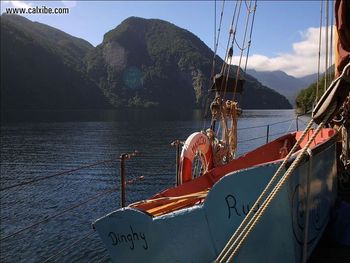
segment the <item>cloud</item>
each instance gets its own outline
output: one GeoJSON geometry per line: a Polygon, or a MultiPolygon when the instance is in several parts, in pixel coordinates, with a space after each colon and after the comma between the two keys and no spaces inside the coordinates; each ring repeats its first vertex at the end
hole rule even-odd
{"type": "MultiPolygon", "coordinates": [[[[319,39],[319,28],[314,28],[312,27],[300,33],[302,40],[299,42],[292,43],[292,53],[283,53],[273,57],[269,57],[259,54],[254,54],[248,57],[248,68],[254,69],[260,71],[270,71],[281,70],[292,76],[299,77],[315,73],[317,73],[318,61],[319,39]]],[[[320,68],[322,73],[324,71],[325,59],[325,27],[323,27],[322,31],[321,58],[320,68]]],[[[238,56],[233,57],[233,64],[237,64],[239,60],[238,56]]],[[[329,29],[329,39],[330,37],[330,27],[329,29]]],[[[241,64],[244,65],[245,61],[241,64]]],[[[333,59],[334,57],[334,51],[333,53],[333,59]]]]}
{"type": "Polygon", "coordinates": [[[72,8],[76,6],[77,5],[77,1],[61,1],[64,6],[70,8],[72,8]]]}

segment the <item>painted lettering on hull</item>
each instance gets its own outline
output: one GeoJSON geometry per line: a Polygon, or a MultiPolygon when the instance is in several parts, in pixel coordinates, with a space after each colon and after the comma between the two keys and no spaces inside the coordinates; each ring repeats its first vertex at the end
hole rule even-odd
{"type": "Polygon", "coordinates": [[[131,225],[129,226],[130,230],[131,231],[121,233],[117,232],[109,232],[108,236],[110,239],[113,246],[127,245],[128,246],[130,250],[134,250],[136,247],[141,246],[144,250],[148,250],[148,245],[145,233],[143,232],[134,232],[134,230],[131,225]]]}
{"type": "MultiPolygon", "coordinates": [[[[309,204],[310,213],[309,214],[308,237],[307,243],[310,245],[314,243],[320,236],[328,221],[331,202],[327,197],[326,193],[322,191],[310,197],[309,204]]],[[[306,218],[307,198],[307,194],[306,185],[297,184],[294,189],[292,200],[292,219],[293,233],[296,241],[302,246],[304,242],[305,228],[306,218]]]]}
{"type": "MultiPolygon", "coordinates": [[[[228,214],[228,219],[235,215],[236,216],[240,216],[238,217],[244,216],[248,214],[253,204],[250,204],[246,201],[240,201],[233,195],[230,194],[225,197],[225,198],[228,214]]],[[[260,205],[258,204],[256,208],[254,210],[254,214],[259,209],[260,205]]]]}

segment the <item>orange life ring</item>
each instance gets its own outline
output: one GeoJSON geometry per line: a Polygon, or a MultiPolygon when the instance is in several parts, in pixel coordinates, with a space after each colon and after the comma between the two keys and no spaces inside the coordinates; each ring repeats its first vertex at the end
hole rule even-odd
{"type": "Polygon", "coordinates": [[[197,153],[200,152],[201,157],[205,172],[212,168],[213,168],[213,160],[212,149],[211,144],[208,137],[203,133],[199,132],[195,132],[189,136],[185,142],[181,152],[179,168],[179,183],[182,184],[192,180],[192,169],[193,161],[197,153]]]}

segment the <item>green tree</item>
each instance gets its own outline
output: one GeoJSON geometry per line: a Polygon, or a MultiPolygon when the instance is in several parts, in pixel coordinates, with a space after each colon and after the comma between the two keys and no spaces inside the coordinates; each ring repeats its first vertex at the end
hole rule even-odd
{"type": "MultiPolygon", "coordinates": [[[[321,97],[325,90],[325,76],[323,76],[319,83],[319,88],[317,93],[317,82],[316,82],[312,84],[307,88],[300,91],[296,99],[296,102],[297,110],[303,113],[306,113],[312,110],[313,108],[314,103],[321,97]],[[318,98],[316,101],[316,94],[318,93],[318,98]]],[[[327,83],[327,89],[330,84],[332,80],[328,80],[327,83]]],[[[331,76],[334,76],[334,70],[331,71],[331,76]]]]}

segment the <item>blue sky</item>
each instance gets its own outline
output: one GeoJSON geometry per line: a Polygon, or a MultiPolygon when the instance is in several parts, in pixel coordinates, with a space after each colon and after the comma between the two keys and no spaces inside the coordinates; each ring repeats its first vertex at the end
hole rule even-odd
{"type": "MultiPolygon", "coordinates": [[[[214,1],[1,1],[1,9],[2,13],[9,7],[33,7],[37,6],[56,7],[68,6],[70,10],[69,15],[24,15],[29,19],[47,24],[62,30],[72,35],[85,39],[95,46],[101,43],[104,33],[114,28],[129,16],[137,16],[147,18],[157,18],[166,20],[190,31],[195,34],[206,43],[209,47],[213,48],[214,30],[214,1]]],[[[295,45],[301,49],[305,46],[310,47],[310,41],[315,41],[320,21],[320,3],[316,1],[258,1],[255,23],[252,40],[251,57],[249,61],[253,68],[270,70],[281,69],[292,75],[299,76],[315,72],[310,64],[309,69],[298,68],[298,63],[305,64],[300,56],[296,58],[301,51],[295,50],[295,45]],[[287,62],[296,61],[292,68],[287,62]]],[[[223,20],[225,21],[221,35],[219,49],[219,54],[223,55],[228,35],[228,27],[235,3],[234,1],[226,1],[223,20]]],[[[217,0],[217,20],[219,18],[222,2],[217,0]]]]}

